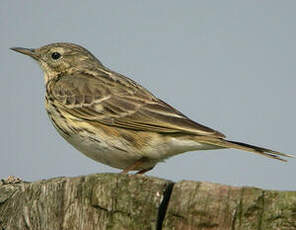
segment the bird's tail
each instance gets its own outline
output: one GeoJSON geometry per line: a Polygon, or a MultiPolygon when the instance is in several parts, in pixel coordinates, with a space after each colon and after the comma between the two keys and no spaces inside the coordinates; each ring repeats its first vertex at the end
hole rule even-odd
{"type": "Polygon", "coordinates": [[[295,158],[295,156],[293,155],[283,153],[268,149],[244,143],[233,141],[227,140],[220,138],[215,138],[204,136],[197,136],[197,141],[201,143],[206,143],[212,145],[218,146],[224,148],[231,148],[238,149],[262,155],[266,157],[267,157],[279,160],[284,161],[286,162],[287,160],[280,157],[291,157],[295,158]]]}

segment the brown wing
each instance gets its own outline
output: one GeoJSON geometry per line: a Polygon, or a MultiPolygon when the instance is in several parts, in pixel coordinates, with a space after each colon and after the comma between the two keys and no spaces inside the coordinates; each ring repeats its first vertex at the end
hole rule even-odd
{"type": "Polygon", "coordinates": [[[106,72],[80,73],[73,76],[64,76],[54,82],[49,89],[54,98],[63,109],[78,119],[85,119],[90,121],[103,123],[107,125],[136,130],[149,131],[164,133],[178,133],[202,135],[220,137],[224,137],[223,134],[193,121],[169,105],[154,96],[145,89],[130,79],[116,73],[106,72]]]}

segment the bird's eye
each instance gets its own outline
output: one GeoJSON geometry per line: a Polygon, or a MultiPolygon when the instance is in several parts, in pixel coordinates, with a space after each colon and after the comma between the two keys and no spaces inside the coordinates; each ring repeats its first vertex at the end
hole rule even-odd
{"type": "Polygon", "coordinates": [[[53,52],[51,56],[52,58],[52,59],[56,60],[60,58],[61,56],[61,54],[57,52],[53,52]]]}

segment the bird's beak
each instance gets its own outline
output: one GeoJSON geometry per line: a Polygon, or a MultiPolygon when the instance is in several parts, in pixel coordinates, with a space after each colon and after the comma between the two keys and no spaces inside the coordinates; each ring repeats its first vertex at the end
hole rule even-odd
{"type": "Polygon", "coordinates": [[[39,60],[39,56],[37,52],[35,51],[37,50],[25,48],[19,47],[13,47],[9,49],[11,49],[11,50],[27,55],[35,59],[35,60],[39,60]]]}

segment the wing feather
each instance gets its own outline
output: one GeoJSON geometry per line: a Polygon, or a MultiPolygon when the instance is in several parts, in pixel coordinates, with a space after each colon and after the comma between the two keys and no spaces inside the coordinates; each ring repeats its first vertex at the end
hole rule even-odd
{"type": "Polygon", "coordinates": [[[52,84],[49,90],[52,89],[51,94],[58,103],[58,106],[62,106],[64,110],[79,119],[85,119],[92,122],[96,122],[127,129],[166,133],[179,133],[211,136],[216,137],[225,137],[222,133],[197,123],[190,119],[174,108],[161,100],[157,98],[145,89],[130,79],[116,73],[104,71],[98,75],[94,72],[93,74],[89,73],[81,73],[74,75],[65,76],[61,77],[52,84]],[[106,74],[102,79],[99,75],[106,74]]]}

